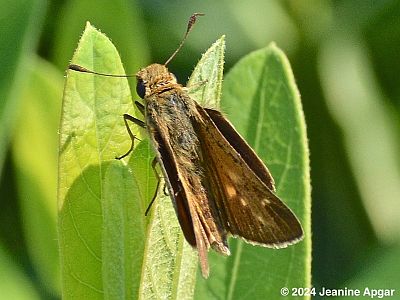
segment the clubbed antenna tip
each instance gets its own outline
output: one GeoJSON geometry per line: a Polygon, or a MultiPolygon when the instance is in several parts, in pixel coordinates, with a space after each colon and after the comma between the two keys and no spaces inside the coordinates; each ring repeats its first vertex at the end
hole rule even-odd
{"type": "Polygon", "coordinates": [[[206,14],[202,13],[195,13],[191,15],[188,22],[187,29],[183,38],[180,44],[173,54],[170,57],[165,63],[164,65],[167,65],[176,55],[179,52],[187,38],[188,35],[196,21],[198,16],[203,16],[206,14]]]}

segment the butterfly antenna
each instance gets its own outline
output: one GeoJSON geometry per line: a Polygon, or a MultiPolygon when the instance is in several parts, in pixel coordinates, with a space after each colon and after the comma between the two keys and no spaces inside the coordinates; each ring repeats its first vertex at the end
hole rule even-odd
{"type": "Polygon", "coordinates": [[[93,71],[85,68],[79,65],[74,64],[70,64],[68,67],[68,69],[75,71],[84,73],[88,73],[102,76],[111,77],[134,77],[137,75],[126,75],[110,74],[98,72],[93,71]]]}
{"type": "Polygon", "coordinates": [[[188,35],[196,21],[198,16],[203,16],[206,14],[202,13],[194,13],[189,19],[188,26],[187,24],[187,29],[183,38],[179,46],[175,51],[164,64],[166,66],[176,55],[179,52],[187,38],[188,35]]]}

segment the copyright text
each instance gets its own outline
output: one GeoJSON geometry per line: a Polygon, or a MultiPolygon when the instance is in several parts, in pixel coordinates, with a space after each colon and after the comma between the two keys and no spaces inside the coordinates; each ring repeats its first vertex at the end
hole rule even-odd
{"type": "Polygon", "coordinates": [[[283,296],[291,296],[295,297],[302,296],[316,296],[318,295],[324,297],[360,297],[372,299],[382,299],[388,297],[393,297],[396,293],[395,289],[379,289],[366,287],[363,289],[352,289],[347,287],[339,289],[333,289],[322,287],[319,290],[314,287],[308,288],[290,288],[284,287],[280,289],[280,294],[283,296]]]}

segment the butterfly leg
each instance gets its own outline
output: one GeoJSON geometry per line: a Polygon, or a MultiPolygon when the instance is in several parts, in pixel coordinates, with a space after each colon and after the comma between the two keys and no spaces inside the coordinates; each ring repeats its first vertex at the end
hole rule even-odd
{"type": "Polygon", "coordinates": [[[157,184],[154,195],[147,208],[145,212],[145,216],[147,216],[149,211],[157,196],[160,184],[161,178],[161,177],[158,173],[156,169],[156,165],[158,162],[156,157],[154,157],[154,158],[151,165],[157,180],[157,184]]]}
{"type": "Polygon", "coordinates": [[[131,153],[134,147],[134,140],[137,139],[139,140],[132,132],[127,122],[128,120],[143,128],[147,127],[146,126],[144,122],[128,114],[125,114],[123,115],[125,126],[129,135],[131,139],[131,145],[130,149],[123,155],[115,158],[119,160],[125,157],[131,153]]]}
{"type": "Polygon", "coordinates": [[[135,104],[138,109],[141,113],[143,115],[145,115],[145,108],[143,104],[138,101],[135,101],[135,104]]]}

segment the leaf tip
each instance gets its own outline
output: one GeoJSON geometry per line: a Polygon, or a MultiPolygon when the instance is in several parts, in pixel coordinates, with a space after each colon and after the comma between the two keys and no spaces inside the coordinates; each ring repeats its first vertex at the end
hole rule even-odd
{"type": "Polygon", "coordinates": [[[93,26],[90,22],[91,21],[86,21],[85,28],[83,34],[87,33],[85,32],[98,31],[96,27],[93,26]]]}

